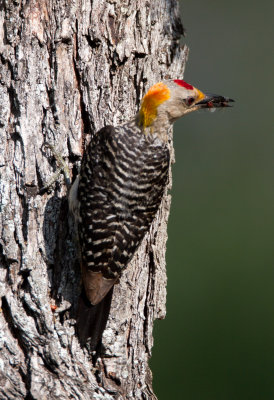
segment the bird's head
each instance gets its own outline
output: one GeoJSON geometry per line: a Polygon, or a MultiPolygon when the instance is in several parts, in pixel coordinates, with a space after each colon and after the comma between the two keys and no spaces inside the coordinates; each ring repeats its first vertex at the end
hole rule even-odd
{"type": "Polygon", "coordinates": [[[151,87],[142,99],[141,106],[138,116],[138,124],[145,129],[151,127],[152,131],[156,132],[165,125],[171,124],[176,120],[186,114],[201,109],[210,109],[224,107],[229,107],[229,103],[234,101],[232,99],[217,95],[204,93],[182,80],[170,80],[157,83],[151,87]]]}

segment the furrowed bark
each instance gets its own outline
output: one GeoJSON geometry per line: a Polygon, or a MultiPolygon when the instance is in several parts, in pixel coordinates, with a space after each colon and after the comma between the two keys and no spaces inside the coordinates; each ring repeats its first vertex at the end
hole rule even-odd
{"type": "Polygon", "coordinates": [[[154,320],[165,318],[166,275],[165,266],[166,231],[171,197],[166,193],[156,219],[138,251],[115,289],[109,321],[103,337],[105,356],[94,363],[88,349],[80,347],[75,331],[75,315],[81,282],[73,229],[68,216],[67,192],[62,175],[51,190],[40,191],[56,171],[56,160],[43,144],[49,141],[66,160],[70,168],[72,180],[76,176],[85,144],[90,134],[107,124],[117,125],[126,121],[136,113],[145,90],[152,84],[165,78],[182,78],[187,52],[179,43],[183,32],[176,0],[145,1],[113,0],[74,0],[63,2],[56,0],[1,0],[0,5],[0,201],[1,208],[0,221],[1,234],[0,243],[0,399],[153,399],[152,380],[148,363],[153,343],[152,329],[154,320]]]}

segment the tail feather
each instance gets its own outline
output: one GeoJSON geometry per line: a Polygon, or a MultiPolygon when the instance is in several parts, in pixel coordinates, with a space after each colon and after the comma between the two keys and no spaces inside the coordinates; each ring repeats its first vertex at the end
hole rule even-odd
{"type": "Polygon", "coordinates": [[[101,342],[103,332],[106,326],[110,310],[113,291],[113,287],[102,300],[96,305],[92,305],[86,296],[83,290],[80,296],[78,304],[77,319],[76,323],[79,340],[82,346],[88,343],[91,350],[96,350],[101,342]]]}

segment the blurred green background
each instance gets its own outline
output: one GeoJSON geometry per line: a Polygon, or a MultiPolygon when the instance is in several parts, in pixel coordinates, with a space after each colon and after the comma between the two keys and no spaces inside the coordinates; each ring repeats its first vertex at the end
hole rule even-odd
{"type": "Polygon", "coordinates": [[[274,261],[273,249],[274,227],[274,200],[273,69],[274,63],[273,40],[273,28],[274,2],[270,0],[259,1],[223,1],[185,0],[180,2],[182,16],[187,35],[184,41],[190,48],[189,58],[185,73],[185,80],[202,90],[233,97],[236,101],[233,108],[211,113],[203,111],[187,116],[176,124],[174,138],[176,154],[176,163],[173,168],[172,206],[168,229],[169,235],[167,255],[168,290],[166,319],[155,323],[154,335],[155,339],[151,364],[154,377],[154,388],[159,400],[237,400],[274,400],[274,261]]]}

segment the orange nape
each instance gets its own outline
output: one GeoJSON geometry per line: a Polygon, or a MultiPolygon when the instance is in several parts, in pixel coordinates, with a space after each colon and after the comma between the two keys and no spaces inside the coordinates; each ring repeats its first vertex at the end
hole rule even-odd
{"type": "Polygon", "coordinates": [[[163,82],[159,82],[152,86],[145,95],[142,100],[141,106],[139,114],[140,117],[139,124],[144,127],[147,127],[151,125],[155,119],[157,115],[157,109],[159,105],[170,98],[170,90],[163,82]]]}

